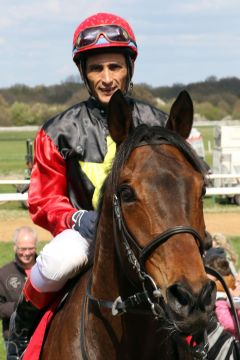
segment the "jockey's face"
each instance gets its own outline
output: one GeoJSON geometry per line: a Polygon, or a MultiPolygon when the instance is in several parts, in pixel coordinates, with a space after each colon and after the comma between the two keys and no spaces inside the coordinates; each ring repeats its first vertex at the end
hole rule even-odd
{"type": "Polygon", "coordinates": [[[86,76],[92,95],[97,99],[105,106],[107,105],[113,93],[118,89],[125,93],[126,88],[128,72],[125,56],[120,53],[103,53],[89,56],[86,61],[86,76]]]}

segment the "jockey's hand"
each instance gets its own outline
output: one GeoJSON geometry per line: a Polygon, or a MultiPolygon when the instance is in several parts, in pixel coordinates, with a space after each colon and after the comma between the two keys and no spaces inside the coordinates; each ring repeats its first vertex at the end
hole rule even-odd
{"type": "Polygon", "coordinates": [[[93,211],[79,210],[72,215],[72,229],[73,229],[79,232],[84,238],[89,239],[93,239],[95,234],[97,217],[97,211],[93,211]]]}

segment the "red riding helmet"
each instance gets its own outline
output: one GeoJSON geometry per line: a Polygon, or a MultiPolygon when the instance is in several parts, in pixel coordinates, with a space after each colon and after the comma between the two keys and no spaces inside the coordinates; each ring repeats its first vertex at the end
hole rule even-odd
{"type": "Polygon", "coordinates": [[[85,20],[76,28],[73,39],[73,60],[78,65],[83,57],[90,51],[98,49],[110,48],[121,49],[130,56],[132,66],[138,54],[136,40],[132,29],[126,20],[120,17],[109,13],[98,13],[89,17],[85,20]]]}

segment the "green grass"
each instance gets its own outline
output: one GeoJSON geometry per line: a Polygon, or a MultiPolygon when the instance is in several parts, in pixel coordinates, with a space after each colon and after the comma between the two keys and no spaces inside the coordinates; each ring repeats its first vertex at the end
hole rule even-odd
{"type": "MultiPolygon", "coordinates": [[[[29,139],[34,140],[37,132],[29,131],[15,131],[13,132],[0,132],[0,165],[1,163],[0,172],[0,180],[9,179],[25,179],[28,173],[27,170],[25,158],[27,153],[26,140],[29,139]]],[[[0,210],[5,209],[3,210],[21,209],[23,205],[19,202],[0,203],[0,210]]],[[[17,191],[15,185],[0,185],[0,193],[14,193],[17,191]]]]}
{"type": "MultiPolygon", "coordinates": [[[[1,166],[0,175],[16,174],[21,175],[24,179],[24,171],[26,168],[25,162],[26,150],[26,140],[29,139],[34,140],[37,132],[27,131],[17,131],[15,132],[0,132],[0,160],[1,166]]],[[[213,137],[214,127],[204,126],[198,127],[196,126],[201,133],[203,137],[204,145],[206,156],[206,160],[211,167],[212,160],[211,153],[208,151],[210,143],[211,149],[213,149],[213,137]]]]}
{"type": "Polygon", "coordinates": [[[240,236],[235,236],[237,237],[231,237],[230,242],[231,240],[231,245],[232,243],[233,247],[238,255],[239,259],[238,260],[238,270],[240,267],[240,236]]]}
{"type": "MultiPolygon", "coordinates": [[[[1,165],[0,176],[12,174],[18,175],[23,178],[24,178],[25,171],[26,167],[25,163],[26,149],[26,140],[29,139],[34,140],[37,132],[27,131],[18,131],[14,132],[0,132],[0,161],[1,165]]],[[[211,154],[208,150],[209,148],[209,144],[211,144],[211,149],[213,149],[213,127],[198,127],[196,126],[201,133],[203,137],[206,156],[206,160],[210,166],[212,163],[212,159],[211,154]]],[[[1,188],[0,192],[2,192],[1,188]]]]}
{"type": "Polygon", "coordinates": [[[220,196],[212,196],[210,197],[205,197],[204,200],[204,209],[205,211],[226,212],[240,212],[240,206],[236,205],[235,203],[231,203],[228,199],[220,196]]]}
{"type": "Polygon", "coordinates": [[[19,132],[0,132],[0,161],[1,165],[0,176],[13,175],[11,174],[18,175],[22,175],[22,178],[24,178],[24,171],[26,168],[25,160],[26,152],[26,140],[29,139],[34,140],[36,133],[31,131],[32,132],[19,132]]]}

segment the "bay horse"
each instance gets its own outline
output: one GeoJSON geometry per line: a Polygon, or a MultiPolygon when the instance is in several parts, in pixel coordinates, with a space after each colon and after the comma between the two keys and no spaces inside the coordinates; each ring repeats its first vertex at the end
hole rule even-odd
{"type": "Polygon", "coordinates": [[[109,133],[117,146],[117,153],[111,170],[104,184],[98,210],[99,216],[96,232],[96,241],[94,262],[91,270],[83,274],[70,293],[63,307],[59,309],[52,321],[41,355],[41,360],[178,360],[195,359],[194,348],[186,342],[186,337],[190,334],[203,353],[201,359],[205,358],[204,349],[205,330],[213,311],[216,292],[214,283],[207,277],[202,260],[202,255],[205,245],[205,226],[203,212],[203,197],[205,193],[205,180],[200,161],[185,140],[189,135],[193,121],[193,104],[187,92],[181,92],[173,104],[165,127],[140,125],[134,129],[130,107],[119,90],[110,99],[108,114],[109,133]]]}

